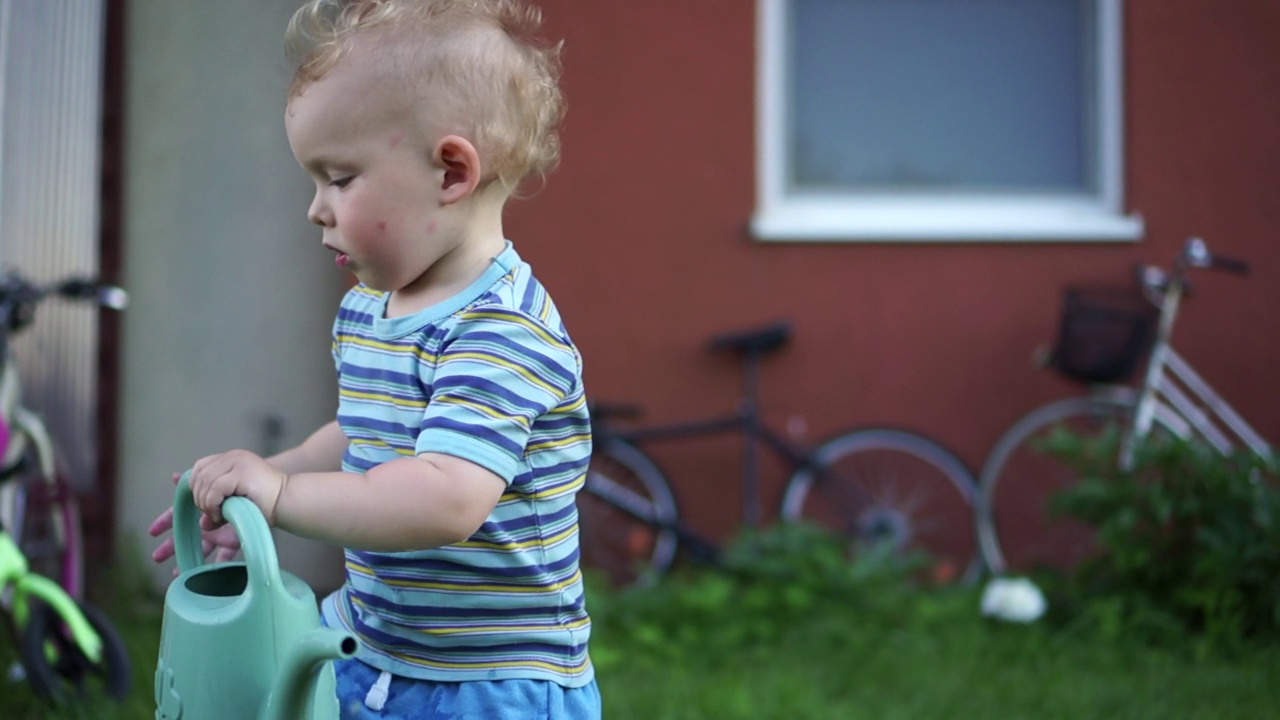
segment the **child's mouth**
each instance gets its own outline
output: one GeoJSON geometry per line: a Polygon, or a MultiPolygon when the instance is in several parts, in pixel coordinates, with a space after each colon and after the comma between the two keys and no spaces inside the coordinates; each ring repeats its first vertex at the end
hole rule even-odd
{"type": "Polygon", "coordinates": [[[341,268],[345,268],[349,261],[349,257],[347,254],[339,252],[336,256],[335,259],[336,264],[341,268]]]}

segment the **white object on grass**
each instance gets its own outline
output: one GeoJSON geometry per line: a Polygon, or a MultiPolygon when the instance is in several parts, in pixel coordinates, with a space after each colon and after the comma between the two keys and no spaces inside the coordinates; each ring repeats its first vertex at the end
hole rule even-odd
{"type": "Polygon", "coordinates": [[[981,601],[982,615],[1012,622],[1030,623],[1042,616],[1047,608],[1047,602],[1043,594],[1036,585],[1026,578],[994,578],[989,582],[984,590],[981,601]]]}

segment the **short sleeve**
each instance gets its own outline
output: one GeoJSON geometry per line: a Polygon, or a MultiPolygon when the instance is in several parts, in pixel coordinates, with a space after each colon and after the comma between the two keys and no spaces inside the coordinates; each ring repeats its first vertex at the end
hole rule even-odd
{"type": "Polygon", "coordinates": [[[509,483],[514,478],[535,421],[564,402],[578,387],[582,365],[576,349],[566,338],[524,313],[502,308],[478,308],[463,313],[459,323],[444,343],[436,361],[429,402],[425,410],[415,452],[441,452],[465,459],[485,467],[509,483]]]}

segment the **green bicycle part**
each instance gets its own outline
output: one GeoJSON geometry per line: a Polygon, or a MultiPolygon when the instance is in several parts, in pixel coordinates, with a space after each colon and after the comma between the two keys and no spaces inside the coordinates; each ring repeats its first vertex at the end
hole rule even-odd
{"type": "Polygon", "coordinates": [[[26,559],[17,544],[7,532],[0,531],[0,580],[11,578],[19,578],[28,573],[28,564],[26,559]]]}
{"type": "MultiPolygon", "coordinates": [[[[29,573],[29,567],[25,556],[21,551],[17,544],[7,532],[0,531],[0,588],[16,585],[18,581],[29,573]]],[[[28,607],[25,596],[21,594],[15,594],[11,600],[11,606],[9,611],[17,627],[25,627],[28,616],[28,607]]]]}
{"type": "Polygon", "coordinates": [[[75,643],[90,661],[96,664],[102,660],[103,642],[75,602],[56,582],[38,574],[28,572],[26,559],[8,533],[0,532],[0,577],[7,583],[11,582],[15,590],[11,612],[18,627],[25,627],[29,617],[29,597],[35,597],[47,603],[65,623],[75,643]]]}
{"type": "Polygon", "coordinates": [[[20,579],[16,586],[19,596],[29,595],[39,598],[49,605],[66,624],[73,640],[88,659],[95,664],[102,661],[103,641],[75,602],[56,582],[37,574],[28,574],[20,579]]]}

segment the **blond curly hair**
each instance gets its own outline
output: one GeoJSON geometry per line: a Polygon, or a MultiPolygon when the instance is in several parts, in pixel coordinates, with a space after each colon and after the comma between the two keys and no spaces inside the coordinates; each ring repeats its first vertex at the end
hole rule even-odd
{"type": "Polygon", "coordinates": [[[291,17],[285,43],[298,62],[288,95],[292,99],[323,77],[363,39],[358,52],[369,52],[402,80],[409,101],[429,98],[433,116],[440,117],[470,137],[491,173],[512,190],[528,175],[543,176],[557,165],[560,149],[558,130],[564,114],[564,100],[559,88],[561,43],[547,44],[537,37],[542,21],[540,10],[516,0],[309,0],[291,17]]]}

